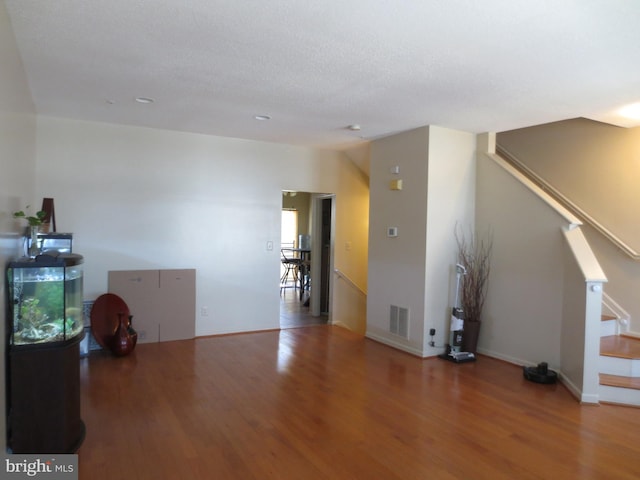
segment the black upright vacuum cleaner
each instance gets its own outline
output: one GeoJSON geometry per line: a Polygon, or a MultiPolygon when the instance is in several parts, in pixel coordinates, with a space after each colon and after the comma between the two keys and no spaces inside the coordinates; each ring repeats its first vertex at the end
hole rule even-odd
{"type": "Polygon", "coordinates": [[[446,345],[446,351],[437,357],[456,363],[463,363],[476,361],[475,354],[471,352],[465,352],[461,351],[464,332],[464,312],[461,305],[460,290],[462,276],[467,274],[466,269],[462,264],[456,264],[456,289],[454,305],[452,309],[450,324],[450,329],[449,344],[446,345]]]}

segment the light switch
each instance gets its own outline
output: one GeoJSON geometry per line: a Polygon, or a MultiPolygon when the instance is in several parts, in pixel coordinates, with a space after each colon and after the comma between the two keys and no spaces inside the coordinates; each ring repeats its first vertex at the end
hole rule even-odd
{"type": "Polygon", "coordinates": [[[398,235],[398,228],[396,227],[388,227],[387,234],[388,237],[397,237],[398,235]]]}

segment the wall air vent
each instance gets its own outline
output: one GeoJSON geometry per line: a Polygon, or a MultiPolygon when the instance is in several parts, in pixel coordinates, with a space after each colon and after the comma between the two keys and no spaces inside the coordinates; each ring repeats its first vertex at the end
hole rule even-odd
{"type": "Polygon", "coordinates": [[[408,330],[409,312],[407,308],[391,305],[390,308],[390,317],[389,330],[391,333],[402,337],[408,339],[408,330]]]}

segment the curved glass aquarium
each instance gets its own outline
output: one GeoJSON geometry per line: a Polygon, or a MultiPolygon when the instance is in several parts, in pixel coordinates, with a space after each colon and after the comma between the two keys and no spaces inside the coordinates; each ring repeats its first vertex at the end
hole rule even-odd
{"type": "Polygon", "coordinates": [[[32,258],[22,258],[10,263],[7,270],[11,316],[9,339],[9,345],[28,345],[61,342],[71,339],[83,333],[83,257],[77,254],[53,252],[32,258]]]}

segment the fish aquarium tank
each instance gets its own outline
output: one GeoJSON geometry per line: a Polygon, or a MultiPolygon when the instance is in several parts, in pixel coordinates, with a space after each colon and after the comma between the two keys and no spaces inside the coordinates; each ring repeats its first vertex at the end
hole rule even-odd
{"type": "Polygon", "coordinates": [[[17,346],[24,345],[36,345],[67,341],[83,333],[83,257],[77,254],[58,252],[52,252],[31,258],[25,257],[10,263],[7,269],[9,293],[10,321],[9,344],[17,346]]]}

